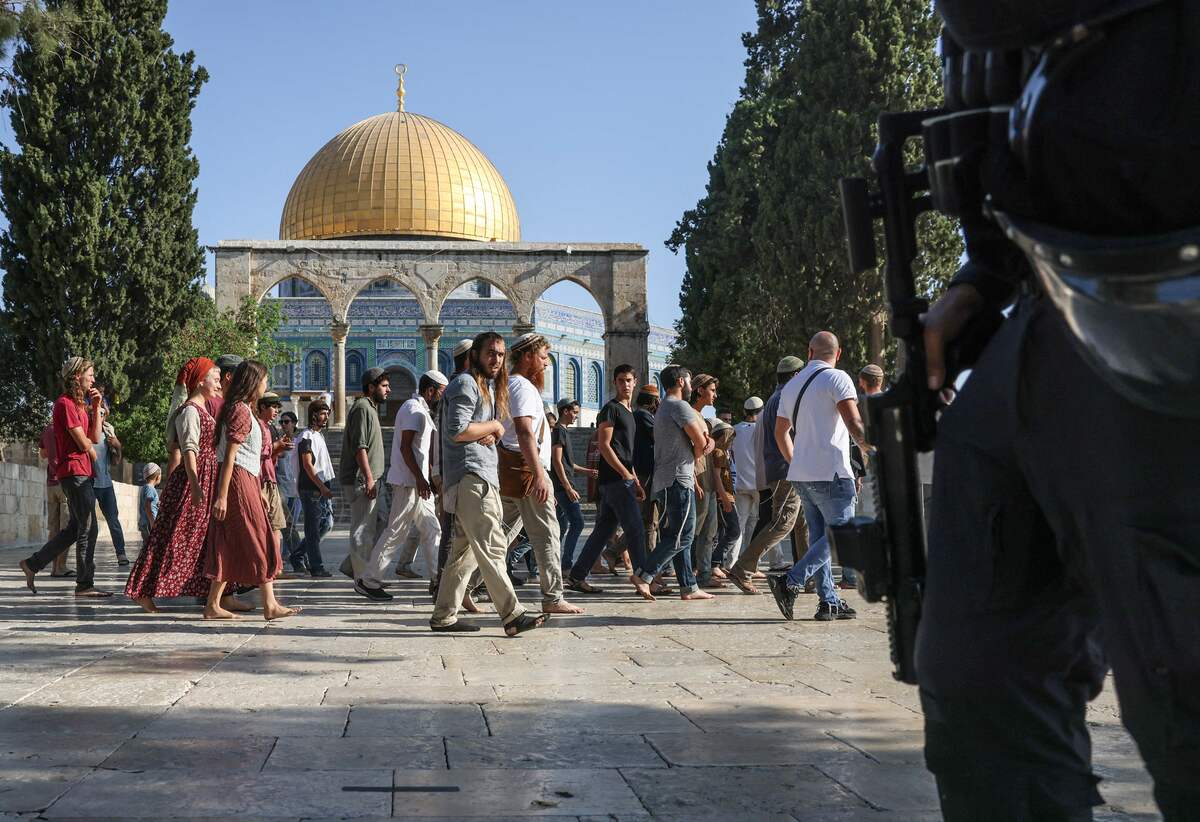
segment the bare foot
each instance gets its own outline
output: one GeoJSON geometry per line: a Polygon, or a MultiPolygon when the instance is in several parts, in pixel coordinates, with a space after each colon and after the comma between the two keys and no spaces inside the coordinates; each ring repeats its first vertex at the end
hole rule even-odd
{"type": "Polygon", "coordinates": [[[113,593],[93,588],[87,588],[89,589],[78,590],[74,593],[76,598],[96,598],[98,599],[111,597],[113,593]]]}
{"type": "Polygon", "coordinates": [[[630,575],[629,581],[635,588],[641,597],[648,601],[655,601],[655,597],[651,591],[650,586],[641,578],[636,575],[630,575]]]}
{"type": "Polygon", "coordinates": [[[239,618],[234,614],[219,606],[211,609],[206,607],[203,613],[203,618],[207,620],[231,620],[239,618]]]}
{"type": "Polygon", "coordinates": [[[714,567],[712,570],[712,577],[723,580],[728,578],[727,573],[722,569],[718,567],[714,567]]]}
{"type": "Polygon", "coordinates": [[[471,598],[469,594],[463,596],[462,609],[466,612],[474,614],[482,613],[482,611],[471,598]]]}
{"type": "Polygon", "coordinates": [[[31,569],[26,560],[22,559],[19,564],[20,568],[24,574],[27,588],[34,594],[37,594],[37,589],[34,582],[35,576],[35,572],[31,569]]]}
{"type": "Polygon", "coordinates": [[[236,597],[231,595],[221,598],[221,608],[234,612],[249,612],[254,610],[253,606],[240,600],[236,597]]]}
{"type": "Polygon", "coordinates": [[[297,614],[301,612],[301,608],[287,608],[277,604],[276,607],[270,609],[264,608],[264,619],[268,621],[289,617],[297,614]]]}
{"type": "Polygon", "coordinates": [[[575,615],[584,613],[584,609],[562,600],[558,602],[543,605],[542,611],[545,613],[564,614],[575,615]]]}
{"type": "Polygon", "coordinates": [[[158,610],[151,597],[137,597],[132,599],[136,603],[147,613],[158,613],[158,610]]]}
{"type": "Polygon", "coordinates": [[[685,601],[698,600],[715,599],[715,596],[706,592],[701,590],[698,590],[693,592],[681,594],[680,599],[685,601]]]}

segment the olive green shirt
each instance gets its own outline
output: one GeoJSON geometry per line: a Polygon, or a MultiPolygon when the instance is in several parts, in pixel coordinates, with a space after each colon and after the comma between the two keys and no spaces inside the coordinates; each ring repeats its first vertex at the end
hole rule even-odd
{"type": "Polygon", "coordinates": [[[375,482],[383,482],[385,458],[381,425],[376,404],[367,397],[360,397],[354,401],[348,415],[344,431],[338,479],[342,486],[348,488],[356,484],[365,482],[357,464],[357,453],[361,448],[367,451],[368,463],[375,482]]]}

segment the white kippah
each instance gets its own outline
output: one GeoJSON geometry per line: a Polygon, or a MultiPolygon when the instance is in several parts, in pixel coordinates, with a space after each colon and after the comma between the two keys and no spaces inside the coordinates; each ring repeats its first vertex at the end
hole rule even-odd
{"type": "Polygon", "coordinates": [[[473,346],[473,339],[462,339],[456,344],[452,350],[452,357],[458,357],[467,351],[473,346]]]}
{"type": "Polygon", "coordinates": [[[439,370],[430,370],[421,375],[423,378],[427,378],[444,387],[448,385],[448,380],[439,370]]]}

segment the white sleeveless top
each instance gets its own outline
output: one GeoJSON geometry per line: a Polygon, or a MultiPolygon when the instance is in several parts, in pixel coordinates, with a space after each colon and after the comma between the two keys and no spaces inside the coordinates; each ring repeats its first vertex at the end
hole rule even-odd
{"type": "MultiPolygon", "coordinates": [[[[263,441],[261,428],[249,413],[248,406],[242,405],[237,411],[237,416],[241,418],[243,409],[250,424],[245,440],[241,442],[235,454],[235,465],[239,466],[255,477],[260,477],[263,441]]],[[[227,436],[232,419],[226,421],[217,446],[217,456],[219,461],[223,463],[229,442],[227,436]]]]}

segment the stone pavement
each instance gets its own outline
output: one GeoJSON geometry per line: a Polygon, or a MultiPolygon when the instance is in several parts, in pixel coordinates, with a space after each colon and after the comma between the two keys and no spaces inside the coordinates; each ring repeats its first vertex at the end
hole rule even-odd
{"type": "MultiPolygon", "coordinates": [[[[795,623],[781,620],[771,598],[722,592],[714,602],[642,602],[620,583],[598,596],[574,598],[589,609],[585,617],[555,617],[545,629],[508,640],[490,614],[480,634],[450,638],[426,630],[431,606],[422,582],[398,582],[395,602],[380,606],[356,596],[345,579],[281,582],[282,599],[305,607],[302,616],[268,625],[259,618],[206,624],[192,602],[175,602],[154,618],[120,598],[101,605],[76,603],[69,582],[41,577],[40,596],[26,594],[16,564],[24,551],[6,550],[0,561],[0,818],[307,819],[412,817],[576,820],[704,819],[922,822],[939,818],[932,781],[921,765],[921,720],[915,689],[892,681],[882,609],[849,597],[862,616],[854,622],[818,623],[808,618],[816,604],[802,598],[795,623]]],[[[1130,740],[1118,724],[1111,688],[1092,707],[1093,737],[1107,805],[1096,817],[1104,820],[1155,819],[1148,779],[1130,740]]],[[[124,580],[108,548],[100,548],[99,584],[118,591],[124,580]]],[[[327,552],[334,569],[345,552],[345,538],[336,532],[327,552]]],[[[521,588],[522,599],[536,604],[536,588],[521,588]]]]}

